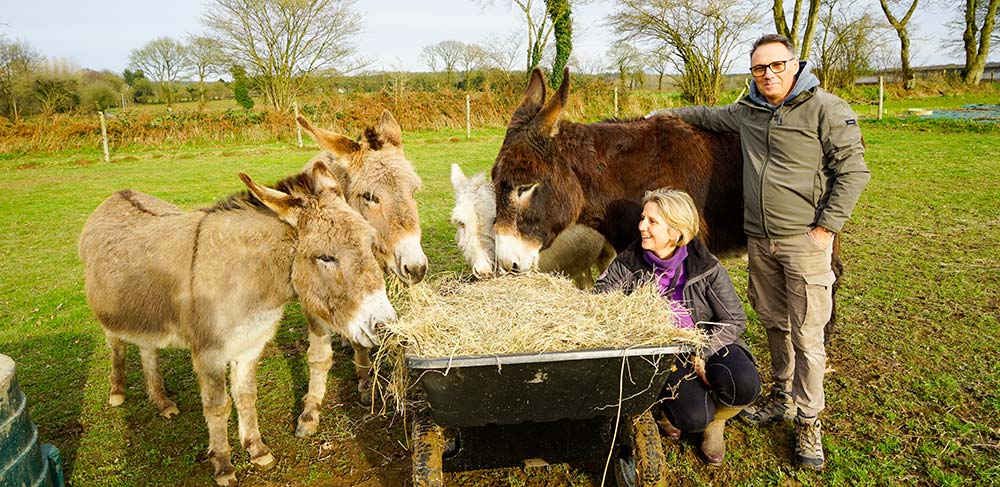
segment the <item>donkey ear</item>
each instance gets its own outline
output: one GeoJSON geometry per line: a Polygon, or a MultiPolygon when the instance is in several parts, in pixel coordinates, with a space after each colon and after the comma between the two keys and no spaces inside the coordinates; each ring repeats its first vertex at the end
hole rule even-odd
{"type": "Polygon", "coordinates": [[[300,126],[307,130],[323,149],[328,151],[338,156],[350,155],[359,150],[360,146],[357,142],[337,133],[313,126],[307,119],[300,115],[297,119],[300,126]]]}
{"type": "Polygon", "coordinates": [[[342,190],[336,177],[329,167],[322,161],[315,161],[310,168],[308,168],[310,176],[313,182],[316,194],[321,200],[331,196],[340,199],[344,198],[342,190]]]}
{"type": "Polygon", "coordinates": [[[459,165],[455,163],[452,163],[451,168],[451,181],[453,188],[457,190],[460,185],[467,179],[459,165]]]}
{"type": "Polygon", "coordinates": [[[250,178],[246,173],[240,172],[239,177],[248,188],[251,193],[266,206],[277,214],[280,219],[285,222],[294,227],[297,225],[297,221],[300,209],[302,203],[300,199],[280,191],[267,187],[259,185],[250,178]]]}
{"type": "Polygon", "coordinates": [[[545,97],[545,85],[544,78],[540,69],[536,67],[532,72],[530,78],[524,97],[521,103],[515,111],[507,128],[513,128],[521,125],[533,119],[542,107],[545,97]]]}
{"type": "Polygon", "coordinates": [[[397,147],[402,147],[402,143],[401,128],[389,110],[385,109],[381,114],[377,130],[379,134],[385,142],[397,147]]]}
{"type": "Polygon", "coordinates": [[[558,133],[560,117],[562,110],[565,105],[568,98],[569,84],[569,67],[564,69],[562,82],[555,96],[548,100],[548,101],[536,117],[539,123],[542,134],[553,137],[558,133]]]}

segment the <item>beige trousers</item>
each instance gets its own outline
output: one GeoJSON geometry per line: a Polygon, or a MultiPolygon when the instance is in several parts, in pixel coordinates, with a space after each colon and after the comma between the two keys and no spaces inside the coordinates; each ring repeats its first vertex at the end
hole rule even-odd
{"type": "Polygon", "coordinates": [[[749,299],[766,331],[770,350],[772,379],[775,385],[790,393],[797,407],[807,416],[814,416],[824,409],[823,379],[825,368],[824,327],[832,313],[832,288],[835,278],[831,266],[832,239],[827,248],[820,248],[812,238],[805,234],[784,238],[766,238],[750,237],[748,244],[749,274],[749,299]]]}

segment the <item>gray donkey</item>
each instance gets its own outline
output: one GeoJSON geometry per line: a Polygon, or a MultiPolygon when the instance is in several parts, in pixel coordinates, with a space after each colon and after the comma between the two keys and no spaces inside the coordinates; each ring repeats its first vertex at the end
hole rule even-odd
{"type": "Polygon", "coordinates": [[[255,466],[269,468],[275,458],[260,437],[256,407],[256,366],[265,344],[274,337],[285,304],[297,296],[305,314],[367,348],[377,343],[374,327],[396,317],[386,295],[380,266],[373,252],[374,230],[347,204],[333,174],[325,164],[317,163],[269,188],[257,184],[246,174],[239,175],[250,191],[236,194],[210,208],[187,212],[154,197],[130,190],[118,191],[103,202],[85,222],[78,249],[85,268],[87,301],[103,327],[111,351],[112,367],[109,403],[115,407],[125,400],[125,342],[139,345],[149,399],[167,419],[179,411],[166,396],[158,364],[158,348],[189,348],[199,382],[204,414],[209,431],[209,455],[217,485],[227,485],[235,479],[227,433],[230,404],[226,389],[226,372],[229,365],[232,396],[238,413],[240,441],[255,466]]]}

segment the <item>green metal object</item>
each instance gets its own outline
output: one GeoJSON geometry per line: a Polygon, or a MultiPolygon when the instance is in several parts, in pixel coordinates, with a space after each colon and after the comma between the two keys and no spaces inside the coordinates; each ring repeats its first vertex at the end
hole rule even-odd
{"type": "Polygon", "coordinates": [[[58,449],[51,445],[39,445],[37,428],[28,415],[27,402],[17,383],[15,362],[9,357],[0,353],[0,486],[60,487],[64,486],[62,469],[58,449]]]}

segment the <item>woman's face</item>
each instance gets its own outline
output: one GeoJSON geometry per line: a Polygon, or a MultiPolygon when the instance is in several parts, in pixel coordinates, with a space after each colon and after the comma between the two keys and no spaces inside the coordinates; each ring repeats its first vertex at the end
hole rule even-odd
{"type": "Polygon", "coordinates": [[[643,206],[642,217],[639,223],[639,229],[642,240],[641,245],[643,249],[651,251],[661,258],[667,258],[672,254],[681,235],[680,231],[670,226],[665,220],[656,202],[648,202],[643,206]]]}

